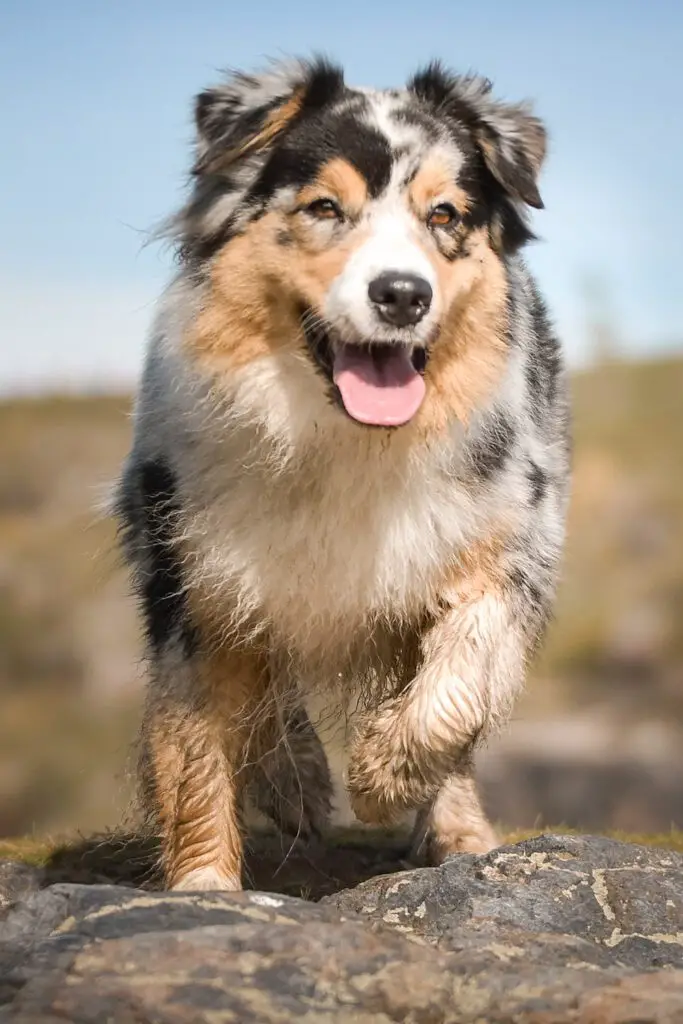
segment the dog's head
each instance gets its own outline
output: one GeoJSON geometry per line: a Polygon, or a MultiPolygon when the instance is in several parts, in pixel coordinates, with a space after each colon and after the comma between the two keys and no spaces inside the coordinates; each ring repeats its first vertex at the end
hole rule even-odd
{"type": "Polygon", "coordinates": [[[458,350],[457,326],[475,295],[494,319],[505,301],[502,259],[531,237],[524,218],[524,206],[542,207],[536,180],[545,154],[545,129],[526,107],[494,101],[489,81],[478,77],[458,77],[435,63],[412,78],[404,90],[375,91],[346,87],[341,70],[323,61],[278,65],[262,76],[235,75],[224,84],[199,94],[196,105],[198,137],[193,196],[178,222],[183,259],[212,287],[194,343],[213,359],[235,368],[285,349],[304,353],[320,372],[317,386],[327,389],[355,421],[376,426],[398,426],[414,418],[430,386],[430,363],[441,350],[458,350]]]}

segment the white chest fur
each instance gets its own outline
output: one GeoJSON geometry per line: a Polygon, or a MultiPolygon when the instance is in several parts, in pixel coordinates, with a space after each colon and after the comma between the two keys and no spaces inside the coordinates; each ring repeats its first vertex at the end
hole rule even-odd
{"type": "Polygon", "coordinates": [[[302,654],[313,639],[317,648],[323,636],[333,645],[371,620],[383,619],[398,622],[412,617],[428,604],[458,551],[472,542],[484,525],[481,512],[454,473],[455,458],[445,446],[408,448],[360,429],[334,431],[319,438],[319,443],[282,462],[255,431],[244,428],[206,453],[193,465],[191,494],[194,506],[186,528],[203,592],[225,605],[231,617],[269,627],[302,654]]]}
{"type": "MultiPolygon", "coordinates": [[[[226,623],[274,632],[292,653],[339,648],[375,620],[398,624],[420,614],[431,602],[457,554],[490,531],[492,519],[501,513],[463,483],[462,429],[456,422],[448,436],[423,442],[407,433],[369,430],[349,421],[342,411],[332,406],[309,359],[300,354],[284,354],[255,362],[221,383],[219,397],[201,381],[174,390],[174,462],[179,473],[191,585],[226,623]]],[[[170,362],[167,376],[178,381],[170,362]]]]}

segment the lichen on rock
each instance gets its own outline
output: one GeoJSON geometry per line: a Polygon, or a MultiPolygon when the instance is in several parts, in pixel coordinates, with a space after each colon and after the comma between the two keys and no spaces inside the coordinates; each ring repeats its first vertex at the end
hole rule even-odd
{"type": "Polygon", "coordinates": [[[281,893],[167,893],[113,885],[47,884],[44,869],[2,865],[0,881],[0,1019],[4,1022],[151,1022],[209,1021],[261,1022],[304,1021],[436,1024],[440,1022],[503,1022],[609,1024],[631,1021],[677,1022],[683,1020],[683,855],[594,837],[544,836],[481,855],[452,856],[441,867],[404,869],[373,877],[314,902],[281,893]]]}

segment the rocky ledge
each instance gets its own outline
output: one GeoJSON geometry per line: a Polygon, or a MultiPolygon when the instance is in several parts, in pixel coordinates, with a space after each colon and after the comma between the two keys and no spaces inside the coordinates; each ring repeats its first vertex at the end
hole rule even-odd
{"type": "Polygon", "coordinates": [[[382,874],[313,902],[284,893],[249,891],[237,894],[171,894],[122,885],[54,883],[45,871],[6,863],[0,866],[0,1021],[49,1024],[67,1021],[119,1024],[202,1022],[408,1022],[432,1024],[439,1022],[629,1024],[683,1022],[683,855],[591,837],[542,836],[480,856],[454,856],[441,867],[400,870],[399,859],[382,874]]]}

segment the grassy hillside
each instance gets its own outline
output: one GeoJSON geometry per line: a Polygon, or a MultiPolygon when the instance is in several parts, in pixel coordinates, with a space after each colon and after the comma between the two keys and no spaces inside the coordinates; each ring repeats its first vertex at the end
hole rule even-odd
{"type": "MultiPolygon", "coordinates": [[[[113,525],[97,515],[96,507],[125,454],[130,434],[129,404],[126,398],[52,398],[0,402],[0,783],[0,836],[69,828],[98,829],[115,823],[130,794],[124,771],[138,713],[141,673],[136,620],[116,552],[113,525]]],[[[604,366],[574,378],[575,434],[575,480],[565,572],[554,626],[517,717],[525,722],[525,746],[548,736],[549,722],[565,723],[583,715],[594,725],[601,713],[627,727],[648,722],[683,731],[683,359],[644,364],[604,366]]],[[[605,733],[584,728],[582,749],[606,748],[605,733]]],[[[550,820],[567,820],[560,792],[550,798],[550,820]]]]}
{"type": "Polygon", "coordinates": [[[683,444],[683,359],[644,364],[607,366],[575,377],[573,384],[574,404],[575,472],[564,578],[557,610],[557,619],[537,672],[570,685],[561,689],[563,700],[594,702],[599,696],[618,702],[624,712],[683,716],[683,444]]]}
{"type": "Polygon", "coordinates": [[[114,527],[97,509],[130,440],[129,400],[103,397],[8,401],[0,405],[0,700],[0,834],[83,822],[85,827],[110,822],[127,798],[122,774],[136,719],[140,676],[137,628],[116,549],[114,527]]]}

